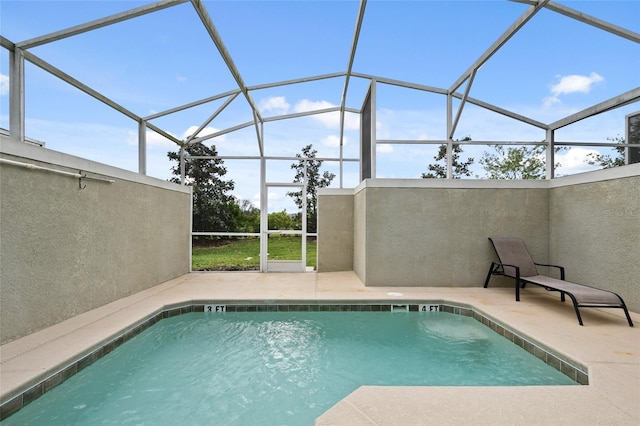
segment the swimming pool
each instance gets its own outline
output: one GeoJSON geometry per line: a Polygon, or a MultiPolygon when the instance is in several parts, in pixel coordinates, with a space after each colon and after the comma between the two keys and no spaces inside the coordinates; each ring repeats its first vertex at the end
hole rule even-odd
{"type": "Polygon", "coordinates": [[[312,424],[314,419],[362,384],[438,386],[577,384],[563,374],[470,317],[443,313],[395,312],[227,312],[223,314],[192,313],[165,319],[124,344],[2,422],[7,425],[35,423],[80,424],[112,423],[181,424],[312,424]]]}

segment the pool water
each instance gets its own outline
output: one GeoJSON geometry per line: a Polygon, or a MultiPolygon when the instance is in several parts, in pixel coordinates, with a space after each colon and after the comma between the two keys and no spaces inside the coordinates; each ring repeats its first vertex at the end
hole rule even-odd
{"type": "Polygon", "coordinates": [[[312,425],[316,418],[361,385],[472,386],[575,385],[574,381],[471,318],[447,313],[391,312],[245,312],[217,314],[193,313],[164,319],[67,380],[3,421],[4,426],[33,424],[70,425],[125,424],[148,425],[188,425],[211,424],[238,425],[312,425]]]}

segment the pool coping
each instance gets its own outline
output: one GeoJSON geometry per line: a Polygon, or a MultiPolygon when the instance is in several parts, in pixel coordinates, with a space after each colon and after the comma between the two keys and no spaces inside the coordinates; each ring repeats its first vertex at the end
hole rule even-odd
{"type": "MultiPolygon", "coordinates": [[[[16,389],[13,394],[5,395],[0,407],[0,422],[92,364],[126,342],[163,319],[189,313],[205,312],[205,307],[210,306],[224,307],[224,312],[346,312],[352,311],[387,312],[403,309],[410,312],[418,312],[421,305],[436,306],[439,311],[472,318],[526,351],[568,377],[580,385],[589,385],[588,368],[584,365],[565,356],[470,305],[455,303],[445,300],[414,300],[402,302],[387,300],[360,302],[348,301],[344,303],[298,300],[288,303],[257,302],[250,303],[227,300],[203,300],[182,304],[165,306],[156,313],[149,315],[138,323],[133,324],[88,353],[79,355],[68,361],[67,365],[44,377],[37,379],[37,383],[24,389],[16,389]]],[[[211,313],[214,315],[223,313],[211,313]]]]}

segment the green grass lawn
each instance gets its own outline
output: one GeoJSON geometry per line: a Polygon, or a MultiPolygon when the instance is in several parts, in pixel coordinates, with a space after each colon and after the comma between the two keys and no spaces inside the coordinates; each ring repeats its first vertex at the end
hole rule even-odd
{"type": "MultiPolygon", "coordinates": [[[[260,243],[259,238],[242,238],[240,239],[229,240],[227,244],[207,247],[193,247],[192,254],[192,270],[197,271],[218,271],[259,270],[260,260],[260,243]]],[[[268,246],[269,260],[301,260],[300,236],[284,236],[272,235],[269,239],[268,246]]],[[[308,239],[307,246],[307,265],[316,268],[316,249],[317,245],[315,239],[308,239]]]]}

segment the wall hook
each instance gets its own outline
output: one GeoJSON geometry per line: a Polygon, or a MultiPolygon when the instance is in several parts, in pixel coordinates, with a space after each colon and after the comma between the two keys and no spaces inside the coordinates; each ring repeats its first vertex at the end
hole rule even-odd
{"type": "Polygon", "coordinates": [[[81,170],[77,173],[79,173],[78,183],[79,185],[79,189],[82,190],[86,188],[86,184],[83,185],[82,183],[82,179],[85,178],[86,178],[86,174],[83,174],[81,170]]]}

